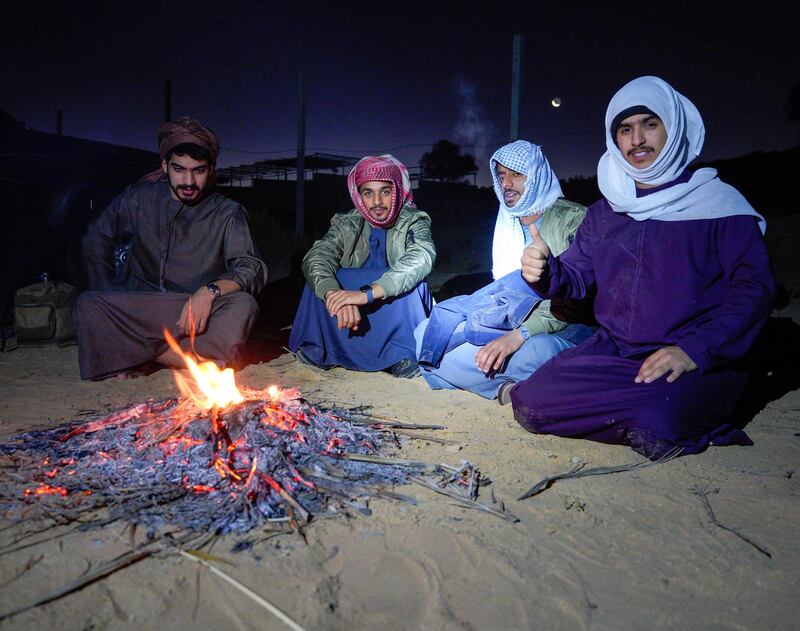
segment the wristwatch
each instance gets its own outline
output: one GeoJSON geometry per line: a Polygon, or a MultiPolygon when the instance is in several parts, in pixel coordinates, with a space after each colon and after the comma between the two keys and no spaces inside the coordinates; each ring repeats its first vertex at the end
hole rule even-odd
{"type": "Polygon", "coordinates": [[[518,326],[518,330],[524,341],[527,341],[530,337],[530,333],[526,326],[522,325],[518,326]]]}
{"type": "Polygon", "coordinates": [[[367,298],[367,304],[371,304],[374,300],[373,291],[371,285],[364,285],[358,289],[366,294],[367,298]]]}
{"type": "Polygon", "coordinates": [[[213,283],[208,283],[206,286],[207,289],[214,294],[215,298],[215,299],[219,299],[221,297],[222,293],[220,288],[217,284],[213,283]]]}

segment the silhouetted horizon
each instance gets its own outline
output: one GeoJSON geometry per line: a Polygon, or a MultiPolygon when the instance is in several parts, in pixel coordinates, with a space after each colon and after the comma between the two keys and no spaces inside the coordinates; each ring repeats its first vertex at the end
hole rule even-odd
{"type": "Polygon", "coordinates": [[[5,53],[0,62],[5,87],[0,106],[37,131],[55,131],[56,111],[62,110],[64,134],[154,151],[156,130],[163,119],[164,80],[172,79],[172,116],[192,115],[216,130],[221,140],[220,166],[232,166],[296,153],[298,72],[304,67],[307,99],[306,150],[351,155],[390,152],[411,165],[438,140],[449,139],[477,158],[480,184],[487,184],[486,158],[509,139],[511,40],[515,32],[524,34],[520,136],[540,144],[560,178],[591,176],[604,149],[603,118],[607,102],[619,86],[642,74],[658,74],[697,104],[707,127],[704,161],[784,148],[797,142],[799,125],[786,122],[784,108],[799,77],[791,74],[800,55],[794,13],[781,4],[760,3],[758,11],[711,5],[662,8],[632,3],[606,3],[601,6],[517,7],[469,10],[450,3],[408,3],[402,11],[389,7],[366,10],[350,3],[303,3],[295,8],[265,4],[234,3],[223,8],[209,2],[194,3],[188,11],[174,6],[151,12],[77,2],[62,7],[34,3],[9,9],[2,27],[5,53]],[[562,99],[560,108],[550,105],[553,98],[562,99]]]}

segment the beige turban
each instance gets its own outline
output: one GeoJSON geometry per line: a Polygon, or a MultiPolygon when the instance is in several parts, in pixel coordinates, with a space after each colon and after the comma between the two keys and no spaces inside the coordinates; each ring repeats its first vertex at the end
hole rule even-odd
{"type": "Polygon", "coordinates": [[[188,117],[182,117],[175,121],[170,121],[163,124],[158,130],[158,141],[159,151],[163,161],[170,150],[179,145],[187,143],[197,145],[207,150],[211,155],[211,162],[215,165],[220,149],[218,139],[214,132],[197,121],[188,117]]]}

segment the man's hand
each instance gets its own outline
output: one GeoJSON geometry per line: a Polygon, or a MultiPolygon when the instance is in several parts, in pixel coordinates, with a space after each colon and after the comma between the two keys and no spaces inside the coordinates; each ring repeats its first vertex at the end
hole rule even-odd
{"type": "Polygon", "coordinates": [[[326,308],[331,316],[337,314],[340,309],[347,305],[352,305],[357,306],[362,305],[366,305],[368,301],[366,293],[359,290],[337,290],[327,292],[325,300],[326,308]]]}
{"type": "Polygon", "coordinates": [[[648,357],[643,363],[635,379],[635,383],[651,383],[666,373],[672,371],[666,380],[669,384],[675,381],[684,373],[694,370],[698,367],[691,358],[681,349],[677,346],[669,346],[660,349],[648,357]]]}
{"type": "Polygon", "coordinates": [[[179,319],[177,323],[179,333],[183,335],[190,335],[193,323],[196,334],[201,334],[206,330],[215,295],[204,286],[198,289],[187,301],[184,305],[179,319]]]}
{"type": "Polygon", "coordinates": [[[523,278],[529,283],[533,283],[540,280],[546,267],[547,260],[550,253],[549,247],[542,238],[535,224],[530,224],[528,227],[529,233],[532,239],[532,243],[524,249],[521,261],[521,270],[523,278]]]}
{"type": "Polygon", "coordinates": [[[525,341],[518,329],[515,329],[488,343],[481,348],[476,355],[476,365],[481,371],[486,374],[500,370],[505,360],[519,349],[525,341]]]}
{"type": "Polygon", "coordinates": [[[337,318],[338,329],[349,328],[347,329],[357,330],[361,319],[360,311],[358,307],[354,305],[345,305],[336,311],[335,315],[337,318]]]}

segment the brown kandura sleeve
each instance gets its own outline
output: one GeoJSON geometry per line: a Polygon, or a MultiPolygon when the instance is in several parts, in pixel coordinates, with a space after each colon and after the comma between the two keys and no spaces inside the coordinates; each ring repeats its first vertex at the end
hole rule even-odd
{"type": "Polygon", "coordinates": [[[267,266],[258,256],[247,221],[247,215],[245,209],[241,206],[230,216],[225,227],[224,246],[225,259],[227,271],[220,277],[234,281],[245,291],[255,295],[263,289],[267,281],[267,266]]]}

